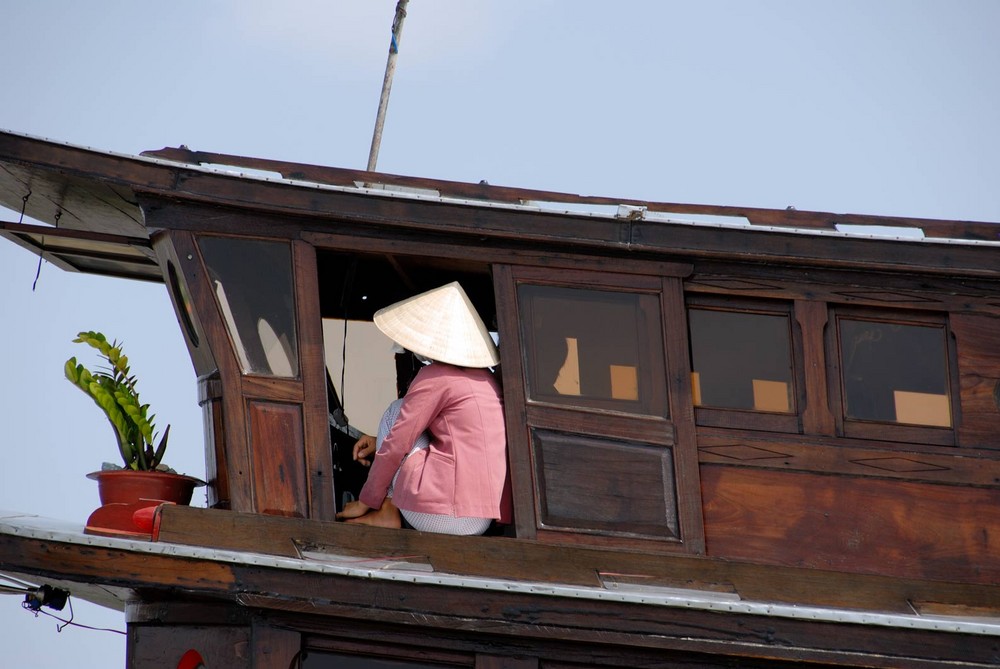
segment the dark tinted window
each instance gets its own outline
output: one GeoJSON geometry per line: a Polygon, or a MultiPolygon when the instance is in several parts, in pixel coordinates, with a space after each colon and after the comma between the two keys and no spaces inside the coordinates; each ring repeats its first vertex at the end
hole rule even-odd
{"type": "Polygon", "coordinates": [[[849,419],[944,427],[952,426],[949,392],[946,337],[944,326],[908,324],[844,318],[838,320],[845,417],[849,419]]]}
{"type": "Polygon", "coordinates": [[[792,359],[788,316],[783,315],[691,308],[688,313],[691,345],[693,399],[695,406],[787,413],[794,412],[792,359]]]}
{"type": "Polygon", "coordinates": [[[658,295],[534,285],[521,285],[517,291],[521,311],[529,395],[530,399],[576,406],[608,408],[627,412],[666,416],[667,412],[661,319],[658,295]]]}

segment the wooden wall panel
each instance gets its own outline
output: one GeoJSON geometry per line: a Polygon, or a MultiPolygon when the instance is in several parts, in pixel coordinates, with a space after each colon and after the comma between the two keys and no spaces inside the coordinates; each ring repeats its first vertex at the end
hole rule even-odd
{"type": "Polygon", "coordinates": [[[262,513],[306,518],[308,508],[307,497],[304,440],[301,406],[254,400],[247,403],[256,511],[262,513]]]}
{"type": "Polygon", "coordinates": [[[128,651],[127,666],[133,669],[173,668],[180,666],[181,659],[189,652],[197,653],[204,662],[204,666],[214,669],[244,669],[251,666],[251,651],[248,627],[222,626],[166,626],[130,625],[128,633],[128,651]]]}
{"type": "Polygon", "coordinates": [[[679,535],[672,450],[668,448],[627,444],[622,442],[533,430],[533,436],[541,522],[548,527],[574,527],[607,532],[675,538],[679,535]]]}
{"type": "Polygon", "coordinates": [[[746,468],[795,471],[854,477],[893,479],[960,486],[1000,488],[1000,460],[995,451],[958,449],[954,447],[921,446],[912,444],[900,445],[872,440],[867,440],[790,436],[708,428],[698,430],[699,458],[701,464],[731,465],[746,468]]]}
{"type": "Polygon", "coordinates": [[[252,648],[252,662],[248,665],[249,669],[287,669],[298,666],[298,662],[301,656],[302,642],[301,634],[293,630],[284,629],[264,624],[256,620],[252,626],[251,644],[252,648]]]}
{"type": "Polygon", "coordinates": [[[987,584],[1000,581],[1000,491],[996,490],[847,477],[747,469],[719,466],[702,466],[707,553],[713,557],[850,572],[987,584]]]}
{"type": "Polygon", "coordinates": [[[958,357],[961,412],[958,426],[959,444],[964,447],[1000,448],[1000,347],[1000,318],[976,314],[952,314],[950,321],[950,328],[955,338],[958,357]]]}

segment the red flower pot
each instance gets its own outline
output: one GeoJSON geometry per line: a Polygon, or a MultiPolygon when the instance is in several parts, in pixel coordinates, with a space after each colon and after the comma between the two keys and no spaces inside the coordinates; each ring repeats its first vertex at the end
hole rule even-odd
{"type": "Polygon", "coordinates": [[[171,502],[176,504],[185,505],[190,503],[194,488],[203,485],[203,481],[189,476],[159,471],[137,471],[124,469],[99,471],[86,475],[92,479],[97,480],[99,494],[102,505],[116,503],[133,504],[141,502],[171,502]]]}

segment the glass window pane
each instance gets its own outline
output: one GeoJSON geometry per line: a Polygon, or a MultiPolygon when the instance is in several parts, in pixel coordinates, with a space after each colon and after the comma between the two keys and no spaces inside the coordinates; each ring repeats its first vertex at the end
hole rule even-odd
{"type": "Polygon", "coordinates": [[[693,401],[696,406],[787,413],[794,413],[793,371],[788,316],[782,315],[691,308],[688,312],[691,346],[693,401]]]}
{"type": "Polygon", "coordinates": [[[946,337],[944,326],[905,324],[841,318],[839,322],[841,357],[846,417],[850,419],[867,420],[945,427],[952,426],[948,382],[946,337]]]}
{"type": "Polygon", "coordinates": [[[530,285],[521,285],[518,290],[525,346],[529,396],[533,399],[568,405],[614,409],[636,413],[667,416],[661,320],[658,295],[530,285]]]}
{"type": "Polygon", "coordinates": [[[244,373],[295,378],[299,372],[292,273],[291,250],[288,244],[254,240],[208,237],[202,237],[199,244],[210,275],[211,284],[244,373]]]}

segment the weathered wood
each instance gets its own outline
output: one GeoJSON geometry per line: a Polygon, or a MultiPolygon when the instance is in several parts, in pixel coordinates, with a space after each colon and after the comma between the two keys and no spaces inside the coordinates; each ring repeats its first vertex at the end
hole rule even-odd
{"type": "Polygon", "coordinates": [[[247,402],[247,413],[253,474],[254,510],[261,513],[294,516],[303,518],[308,517],[308,508],[305,453],[301,405],[293,405],[254,400],[247,402]]]}
{"type": "MultiPolygon", "coordinates": [[[[1000,525],[1000,327],[1000,275],[995,246],[969,240],[999,240],[1000,225],[644,202],[462,184],[243,159],[235,160],[332,185],[253,180],[185,165],[116,156],[0,132],[0,202],[17,204],[30,183],[29,215],[60,223],[60,234],[91,256],[78,269],[124,275],[147,257],[149,232],[200,379],[208,439],[209,503],[254,514],[162,508],[158,536],[181,543],[295,557],[303,547],[358,557],[401,556],[444,573],[599,588],[609,579],[740,595],[745,601],[995,619],[1000,610],[1000,564],[993,536],[1000,525]],[[370,318],[373,310],[443,277],[469,279],[474,302],[499,329],[517,538],[436,536],[258,515],[262,512],[328,520],[334,509],[324,387],[321,317],[370,318]],[[842,315],[931,324],[945,334],[952,428],[846,420],[835,322],[842,315]],[[690,305],[770,304],[789,317],[796,406],[787,414],[694,407],[685,293],[690,305]],[[540,388],[535,359],[526,354],[531,321],[518,304],[518,286],[526,283],[635,293],[640,362],[612,359],[633,344],[596,346],[595,370],[635,368],[643,403],[606,393],[606,376],[575,400],[540,388]],[[206,233],[290,248],[298,365],[295,379],[246,373],[233,346],[199,240],[206,233]],[[641,207],[650,211],[747,217],[748,227],[677,224],[626,209],[604,217],[519,206],[529,200],[641,207]],[[965,237],[949,244],[802,233],[844,225],[920,226],[929,237],[965,237]],[[354,275],[335,270],[344,259],[380,291],[370,309],[333,297],[354,275]],[[433,189],[446,197],[412,197],[356,187],[357,182],[433,189]]],[[[431,654],[423,634],[451,643],[436,659],[487,668],[588,663],[588,650],[607,664],[634,666],[807,662],[873,666],[985,665],[998,662],[996,638],[714,611],[361,578],[136,552],[111,546],[88,548],[0,534],[0,566],[69,581],[97,578],[118,597],[133,590],[141,602],[197,597],[211,601],[231,639],[213,666],[225,666],[245,634],[260,667],[288,666],[304,643],[319,647],[359,619],[371,636],[355,648],[369,652],[377,630],[431,654]],[[230,606],[251,608],[252,626],[227,617],[230,606]],[[532,659],[517,662],[517,648],[531,649],[532,659]]],[[[133,647],[154,642],[164,651],[208,638],[196,620],[160,623],[149,610],[130,632],[133,647]]],[[[226,156],[169,150],[159,156],[192,161],[226,156]]],[[[16,241],[31,246],[45,231],[24,229],[16,241]]],[[[231,310],[243,319],[256,316],[238,299],[231,310]]],[[[166,654],[143,662],[172,662],[166,654]]]]}
{"type": "Polygon", "coordinates": [[[316,521],[309,521],[188,507],[162,507],[159,537],[161,541],[297,557],[296,544],[321,546],[330,551],[360,558],[375,556],[426,556],[437,571],[490,577],[534,580],[590,586],[599,585],[599,573],[645,575],[651,584],[674,587],[700,588],[722,583],[736,589],[744,599],[903,612],[911,611],[907,601],[932,601],[1000,608],[1000,587],[967,583],[945,576],[940,582],[774,565],[756,565],[746,561],[709,559],[701,557],[582,547],[573,548],[505,537],[457,537],[316,521]]]}
{"type": "Polygon", "coordinates": [[[184,147],[165,149],[145,151],[142,155],[195,164],[220,164],[281,173],[286,178],[351,187],[359,183],[375,183],[431,190],[450,196],[514,203],[537,201],[613,206],[621,204],[642,207],[659,212],[745,217],[757,225],[782,226],[833,230],[839,224],[863,226],[889,226],[922,229],[927,237],[951,237],[996,240],[1000,237],[998,226],[992,223],[966,222],[802,211],[791,209],[773,210],[743,207],[673,203],[658,203],[625,198],[580,195],[557,192],[401,176],[392,174],[310,165],[208,152],[192,151],[184,147]]]}
{"type": "Polygon", "coordinates": [[[595,409],[585,411],[536,403],[529,403],[526,408],[526,419],[530,425],[541,428],[574,432],[584,434],[622,439],[622,435],[628,435],[626,439],[668,446],[674,445],[674,433],[673,424],[664,418],[647,416],[633,416],[625,417],[610,411],[595,409]]]}
{"type": "Polygon", "coordinates": [[[520,657],[513,657],[481,654],[476,657],[475,669],[538,669],[539,665],[538,658],[520,657]]]}
{"type": "Polygon", "coordinates": [[[250,647],[252,661],[247,666],[251,669],[288,669],[301,659],[302,645],[301,634],[293,630],[278,628],[267,624],[259,620],[255,620],[251,628],[250,647]]]}
{"type": "Polygon", "coordinates": [[[576,435],[533,429],[532,434],[540,528],[569,528],[613,535],[641,535],[670,539],[680,538],[672,449],[576,435]]]}
{"type": "MultiPolygon", "coordinates": [[[[430,641],[439,642],[440,629],[462,633],[472,641],[485,633],[501,642],[514,636],[530,646],[532,654],[545,655],[546,644],[569,643],[594,653],[613,649],[622,657],[641,656],[644,649],[679,658],[696,654],[720,664],[758,660],[811,662],[824,666],[858,666],[895,668],[930,667],[945,661],[981,668],[996,660],[996,649],[992,639],[967,635],[946,635],[926,631],[748,616],[668,607],[655,607],[590,600],[557,603],[518,593],[483,592],[475,598],[456,597],[446,589],[415,586],[387,586],[375,592],[358,591],[343,581],[336,599],[326,599],[324,589],[312,589],[312,613],[322,616],[349,617],[366,622],[385,621],[394,629],[383,636],[392,639],[410,625],[427,627],[430,641]],[[392,598],[398,589],[410,590],[409,597],[420,601],[419,610],[405,605],[396,607],[392,598]]],[[[270,596],[247,596],[242,599],[249,606],[282,609],[301,615],[302,607],[292,600],[270,596]]],[[[300,588],[292,587],[292,598],[300,600],[304,593],[300,588]]]]}
{"type": "MultiPolygon", "coordinates": [[[[755,615],[743,613],[514,592],[371,579],[274,567],[133,552],[124,547],[94,547],[83,553],[75,545],[6,535],[0,541],[0,568],[30,559],[34,573],[78,579],[97,574],[111,586],[142,586],[148,597],[180,588],[190,596],[227,600],[269,615],[271,625],[286,611],[285,629],[321,631],[337,621],[371,621],[395,630],[389,636],[418,632],[431,642],[435,635],[460,633],[467,643],[481,643],[485,635],[527,644],[531,648],[555,641],[615,649],[626,656],[646,649],[729,658],[808,660],[843,666],[918,667],[941,661],[966,662],[968,666],[984,665],[996,658],[995,640],[988,636],[755,615]]],[[[741,591],[754,589],[785,594],[796,589],[857,604],[892,594],[900,610],[909,610],[907,601],[961,601],[995,611],[1000,605],[997,586],[973,586],[843,575],[797,569],[766,568],[688,557],[611,554],[627,558],[633,572],[655,568],[675,579],[695,574],[683,565],[702,565],[709,573],[735,575],[741,591]]],[[[272,545],[267,527],[314,529],[323,525],[346,531],[344,543],[356,547],[365,543],[365,537],[391,541],[383,546],[412,551],[405,538],[418,538],[421,533],[177,507],[164,510],[164,520],[175,514],[187,529],[198,524],[195,517],[232,521],[205,528],[221,539],[224,531],[243,526],[260,546],[272,545]]],[[[556,572],[596,571],[590,558],[606,553],[598,551],[567,552],[533,544],[556,572]]],[[[452,538],[495,546],[492,551],[463,551],[468,564],[491,562],[516,570],[526,566],[508,561],[514,556],[499,546],[532,543],[498,538],[452,538]]],[[[810,601],[809,597],[795,596],[797,603],[810,601]]]]}
{"type": "MultiPolygon", "coordinates": [[[[201,666],[225,669],[244,669],[255,665],[250,640],[249,629],[242,627],[182,625],[167,627],[135,625],[129,627],[127,666],[139,669],[158,667],[192,667],[201,666]],[[200,665],[179,663],[185,656],[190,660],[197,657],[204,662],[200,665]]],[[[269,669],[278,669],[278,665],[260,665],[269,669]]],[[[286,664],[280,669],[285,669],[290,665],[286,664]]]]}
{"type": "Polygon", "coordinates": [[[336,514],[335,498],[340,493],[333,488],[333,465],[329,431],[328,404],[326,394],[326,372],[315,248],[302,242],[293,242],[294,270],[296,306],[296,324],[299,341],[299,350],[304,440],[304,461],[309,514],[310,518],[333,520],[336,514]]]}
{"type": "Polygon", "coordinates": [[[1000,490],[967,488],[916,483],[703,465],[702,474],[708,554],[763,564],[790,565],[900,577],[987,585],[1000,582],[1000,565],[994,529],[1000,524],[1000,490]]]}
{"type": "Polygon", "coordinates": [[[749,468],[798,471],[832,475],[837,474],[859,477],[903,480],[968,487],[1000,488],[1000,462],[991,451],[976,450],[913,444],[901,445],[874,440],[823,438],[744,431],[733,431],[715,428],[698,428],[699,461],[704,464],[732,465],[749,468]]]}
{"type": "Polygon", "coordinates": [[[961,409],[961,415],[958,425],[959,442],[963,447],[1000,448],[1000,318],[985,315],[955,314],[950,317],[950,329],[956,340],[961,409]]]}
{"type": "Polygon", "coordinates": [[[800,396],[805,404],[802,413],[802,427],[804,433],[833,436],[836,430],[835,419],[830,410],[830,403],[827,384],[827,369],[824,341],[826,327],[828,318],[826,305],[821,302],[808,300],[796,300],[793,312],[801,332],[802,360],[801,367],[805,381],[800,396]]]}
{"type": "Polygon", "coordinates": [[[749,259],[745,262],[699,260],[694,265],[694,271],[685,281],[685,290],[690,293],[826,302],[836,304],[885,308],[915,309],[928,312],[950,311],[955,312],[971,311],[1000,312],[1000,302],[996,299],[1000,287],[995,280],[975,279],[967,277],[885,273],[876,264],[867,271],[797,266],[793,264],[756,263],[749,259]]]}
{"type": "MultiPolygon", "coordinates": [[[[623,257],[595,254],[568,253],[564,245],[544,250],[496,241],[485,246],[473,245],[458,239],[446,241],[414,238],[401,234],[389,238],[374,231],[358,229],[355,234],[308,231],[301,233],[301,238],[320,248],[332,248],[350,251],[370,252],[377,251],[386,253],[434,257],[438,259],[466,259],[473,257],[488,263],[568,270],[578,270],[654,276],[684,277],[691,272],[692,265],[684,262],[665,261],[647,257],[623,257]]],[[[353,230],[349,225],[344,225],[343,230],[353,230]]]]}
{"type": "Polygon", "coordinates": [[[257,398],[299,404],[303,403],[304,395],[301,380],[294,379],[247,374],[242,376],[241,383],[242,395],[246,398],[257,398]]]}
{"type": "MultiPolygon", "coordinates": [[[[530,438],[527,420],[523,359],[518,348],[513,346],[499,345],[501,361],[499,369],[503,387],[509,470],[514,506],[514,521],[517,535],[523,538],[534,538],[536,530],[533,475],[531,463],[530,438]]],[[[511,268],[506,265],[493,265],[493,274],[497,311],[509,315],[518,313],[516,294],[511,268]]],[[[516,342],[520,336],[517,325],[518,319],[504,318],[498,320],[499,342],[516,342]]]]}
{"type": "Polygon", "coordinates": [[[676,278],[663,277],[661,299],[663,314],[667,377],[668,399],[675,443],[673,450],[677,493],[677,505],[681,530],[680,540],[690,553],[704,554],[705,544],[700,490],[701,490],[691,384],[690,347],[687,328],[673,327],[669,324],[686,322],[685,307],[681,281],[676,278]]]}

